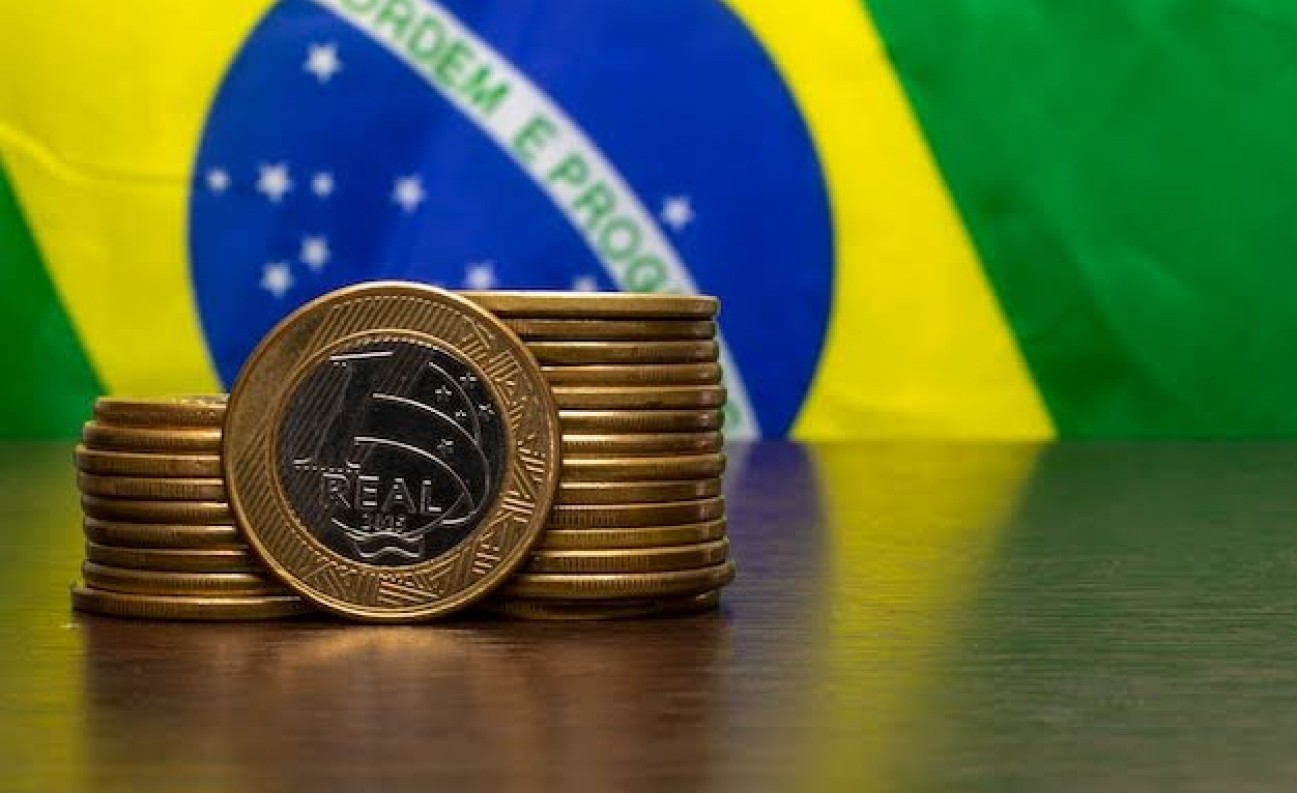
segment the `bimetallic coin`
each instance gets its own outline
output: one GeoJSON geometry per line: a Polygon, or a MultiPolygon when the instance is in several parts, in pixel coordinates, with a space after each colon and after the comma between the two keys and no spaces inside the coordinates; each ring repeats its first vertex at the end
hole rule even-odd
{"type": "Polygon", "coordinates": [[[559,365],[716,362],[720,349],[715,341],[686,341],[630,342],[596,341],[573,341],[569,342],[547,341],[528,342],[527,348],[541,364],[559,365]]]}
{"type": "Polygon", "coordinates": [[[617,529],[608,528],[550,529],[544,532],[538,550],[604,550],[642,548],[692,544],[720,539],[726,536],[727,528],[725,518],[710,521],[672,526],[655,526],[617,529]]]}
{"type": "Polygon", "coordinates": [[[195,525],[228,524],[234,520],[226,502],[206,501],[174,501],[110,498],[82,494],[81,501],[83,511],[88,516],[106,521],[140,523],[176,524],[195,525]]]}
{"type": "Polygon", "coordinates": [[[230,621],[276,619],[314,613],[314,609],[297,595],[215,596],[211,597],[142,595],[113,592],[82,586],[72,588],[72,607],[78,611],[118,617],[165,620],[198,621],[230,621]]]}
{"type": "Polygon", "coordinates": [[[500,596],[507,599],[537,599],[573,601],[584,600],[629,600],[699,594],[717,589],[729,583],[735,575],[735,565],[731,560],[719,564],[701,568],[666,572],[603,574],[518,573],[501,589],[500,596]]]}
{"type": "Polygon", "coordinates": [[[95,402],[94,415],[98,421],[108,424],[171,428],[220,427],[224,419],[226,404],[226,395],[206,395],[150,398],[137,398],[101,397],[95,402]]]}
{"type": "Polygon", "coordinates": [[[724,497],[716,497],[691,501],[648,503],[634,503],[611,505],[555,505],[550,511],[547,525],[549,529],[570,529],[574,530],[647,527],[703,522],[723,518],[725,511],[724,497]]]}
{"type": "Polygon", "coordinates": [[[485,604],[485,609],[496,615],[519,619],[554,621],[580,621],[645,618],[694,614],[716,609],[721,601],[719,589],[701,594],[670,598],[643,600],[618,601],[613,603],[567,602],[493,599],[485,604]]]}
{"type": "Polygon", "coordinates": [[[715,316],[719,307],[719,300],[710,296],[642,294],[618,292],[609,293],[478,291],[464,291],[459,294],[500,317],[592,319],[596,318],[619,319],[709,319],[715,316]]]}
{"type": "Polygon", "coordinates": [[[636,387],[568,386],[552,386],[554,398],[559,409],[594,409],[598,410],[617,409],[647,410],[654,409],[697,409],[722,407],[727,399],[726,389],[719,386],[658,386],[636,387]]]}
{"type": "Polygon", "coordinates": [[[561,341],[587,340],[644,341],[711,339],[716,336],[716,325],[711,321],[614,319],[560,319],[538,318],[504,318],[505,324],[526,341],[552,340],[561,341]]]}
{"type": "Polygon", "coordinates": [[[82,564],[81,571],[86,586],[101,590],[137,594],[170,596],[261,595],[276,595],[291,594],[283,585],[261,574],[228,572],[216,573],[189,573],[148,571],[109,566],[87,561],[82,564]]]}
{"type": "Polygon", "coordinates": [[[582,434],[591,433],[600,434],[631,433],[640,434],[674,432],[696,432],[719,431],[723,424],[723,411],[714,409],[698,410],[559,410],[559,419],[564,433],[582,434]]]}
{"type": "Polygon", "coordinates": [[[144,453],[97,450],[78,445],[75,451],[75,461],[79,470],[93,474],[117,476],[156,477],[191,477],[212,478],[221,476],[221,461],[219,456],[214,454],[203,455],[144,453]]]}
{"type": "Polygon", "coordinates": [[[219,427],[180,429],[165,429],[110,425],[92,421],[83,426],[82,438],[85,447],[102,450],[115,450],[139,452],[216,454],[220,452],[222,432],[219,427]]]}
{"type": "Polygon", "coordinates": [[[374,283],[336,291],[294,312],[264,339],[246,363],[231,394],[226,423],[224,463],[231,504],[250,545],[275,575],[316,605],[338,614],[368,621],[412,621],[450,613],[482,598],[523,564],[540,534],[556,488],[559,471],[559,429],[550,391],[528,350],[495,316],[465,299],[439,289],[416,284],[374,283]]]}
{"type": "Polygon", "coordinates": [[[699,455],[631,457],[600,457],[586,458],[573,455],[563,456],[561,479],[565,482],[591,481],[595,482],[698,479],[719,477],[725,469],[726,460],[723,454],[703,454],[699,455]]]}
{"type": "Polygon", "coordinates": [[[719,452],[723,447],[723,435],[719,432],[669,432],[665,433],[624,434],[565,434],[562,439],[562,449],[564,457],[573,456],[589,457],[609,456],[613,457],[712,453],[719,452]]]}
{"type": "Polygon", "coordinates": [[[528,563],[523,569],[523,573],[629,573],[670,571],[700,568],[724,562],[728,555],[728,540],[722,539],[699,544],[645,548],[593,550],[541,550],[533,552],[528,563]]]}
{"type": "Polygon", "coordinates": [[[543,366],[542,371],[550,386],[569,385],[610,386],[681,385],[718,385],[722,379],[722,369],[718,363],[677,364],[601,365],[567,366],[543,366]]]}
{"type": "Polygon", "coordinates": [[[146,548],[135,548],[106,545],[91,541],[86,543],[86,559],[91,562],[117,568],[178,572],[252,572],[265,573],[264,569],[247,548],[166,549],[146,548]]]}
{"type": "Polygon", "coordinates": [[[692,500],[721,495],[722,483],[719,477],[693,480],[674,480],[627,482],[613,482],[561,481],[555,499],[555,505],[591,505],[620,504],[636,502],[660,502],[692,500]]]}
{"type": "Polygon", "coordinates": [[[237,528],[232,525],[179,525],[148,523],[130,523],[109,521],[87,516],[83,518],[83,529],[87,540],[101,544],[134,548],[183,549],[225,548],[249,552],[237,528]]]}
{"type": "Polygon", "coordinates": [[[148,499],[170,501],[220,501],[226,498],[224,480],[217,478],[123,477],[92,474],[81,472],[77,476],[77,484],[82,492],[89,495],[123,499],[148,499]]]}

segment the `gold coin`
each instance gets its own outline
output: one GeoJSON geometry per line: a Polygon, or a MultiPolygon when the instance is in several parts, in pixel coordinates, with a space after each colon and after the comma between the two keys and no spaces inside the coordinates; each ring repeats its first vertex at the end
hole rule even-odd
{"type": "Polygon", "coordinates": [[[716,324],[710,321],[667,320],[604,319],[504,318],[505,324],[526,341],[552,340],[559,341],[593,340],[614,341],[652,341],[698,339],[713,339],[716,335],[716,324]]]}
{"type": "Polygon", "coordinates": [[[114,498],[109,498],[82,494],[81,501],[83,511],[87,516],[107,521],[118,521],[138,523],[179,524],[192,525],[228,524],[234,520],[226,502],[210,501],[172,501],[114,498]]]}
{"type": "Polygon", "coordinates": [[[554,386],[552,389],[555,401],[560,409],[631,409],[638,410],[661,409],[697,409],[722,407],[727,399],[726,389],[719,386],[656,386],[636,387],[554,386]]]}
{"type": "Polygon", "coordinates": [[[567,366],[542,366],[542,372],[550,386],[569,385],[608,386],[661,385],[718,385],[722,379],[722,368],[716,363],[677,364],[601,365],[567,366]]]}
{"type": "Polygon", "coordinates": [[[113,450],[139,452],[216,454],[220,452],[222,431],[217,427],[182,429],[165,429],[109,425],[91,421],[83,426],[82,439],[86,447],[101,450],[113,450]]]}
{"type": "Polygon", "coordinates": [[[690,544],[716,540],[726,536],[727,526],[724,518],[704,522],[671,526],[651,526],[619,529],[611,528],[551,529],[543,533],[538,550],[587,550],[643,548],[690,544]]]}
{"type": "Polygon", "coordinates": [[[221,458],[214,454],[203,455],[144,453],[100,450],[78,445],[75,451],[76,466],[82,471],[94,474],[118,476],[166,477],[200,477],[209,478],[221,476],[221,458]]]}
{"type": "Polygon", "coordinates": [[[289,594],[282,584],[261,574],[228,572],[204,573],[162,572],[114,567],[87,561],[82,564],[82,576],[86,586],[102,590],[135,594],[172,596],[259,595],[276,595],[289,594]]]}
{"type": "Polygon", "coordinates": [[[496,615],[519,619],[555,621],[578,621],[647,618],[660,616],[693,614],[716,609],[720,602],[720,590],[714,590],[703,594],[645,600],[618,601],[613,603],[567,602],[493,599],[485,603],[485,609],[496,615]]]}
{"type": "Polygon", "coordinates": [[[722,539],[698,544],[647,548],[584,550],[541,550],[533,552],[528,564],[523,568],[523,573],[622,573],[659,572],[700,568],[725,562],[728,554],[728,540],[722,539]]]}
{"type": "Polygon", "coordinates": [[[216,478],[125,477],[101,475],[79,472],[77,476],[78,487],[84,494],[121,499],[144,499],[170,501],[220,501],[226,498],[224,480],[216,478]]]}
{"type": "Polygon", "coordinates": [[[625,293],[594,293],[523,291],[465,291],[458,293],[500,317],[599,319],[709,319],[715,316],[719,307],[718,299],[708,296],[625,293]]]}
{"type": "Polygon", "coordinates": [[[717,589],[729,583],[735,575],[735,565],[732,561],[695,569],[665,572],[602,574],[518,573],[501,590],[501,597],[511,599],[554,599],[567,601],[640,599],[697,594],[717,589]]]}
{"type": "Polygon", "coordinates": [[[86,557],[88,561],[112,567],[132,569],[177,572],[255,572],[264,573],[264,569],[247,548],[166,549],[125,547],[100,544],[92,541],[86,543],[86,557]]]}
{"type": "Polygon", "coordinates": [[[668,433],[622,434],[565,434],[562,439],[563,456],[598,457],[605,456],[626,457],[660,455],[716,453],[723,449],[723,436],[718,432],[672,432],[668,433]]]}
{"type": "Polygon", "coordinates": [[[541,364],[559,365],[614,364],[656,364],[714,362],[718,360],[719,348],[715,341],[679,341],[620,342],[612,341],[544,341],[528,342],[527,348],[541,364]]]}
{"type": "Polygon", "coordinates": [[[167,596],[128,594],[101,590],[78,585],[71,590],[72,603],[74,610],[111,616],[147,619],[198,621],[275,619],[313,613],[314,609],[297,595],[217,596],[167,596]]]}
{"type": "Polygon", "coordinates": [[[556,489],[559,472],[560,438],[556,410],[543,376],[524,345],[493,314],[457,295],[424,285],[380,282],[339,290],[304,306],[279,324],[253,352],[231,392],[226,424],[224,461],[231,505],[250,545],[276,576],[319,607],[352,618],[378,622],[410,621],[448,614],[480,599],[514,573],[538,539],[556,489]]]}
{"type": "Polygon", "coordinates": [[[94,404],[94,417],[105,424],[176,428],[211,427],[219,428],[224,420],[226,405],[226,395],[217,395],[141,398],[100,397],[94,404]]]}
{"type": "Polygon", "coordinates": [[[87,516],[83,520],[83,529],[87,539],[100,544],[135,548],[180,549],[197,549],[220,548],[248,550],[238,529],[232,525],[186,525],[180,524],[116,522],[87,516]]]}
{"type": "Polygon", "coordinates": [[[576,530],[662,526],[709,521],[723,517],[725,510],[724,497],[716,497],[691,501],[602,505],[555,505],[548,514],[548,529],[572,529],[576,530]]]}
{"type": "Polygon", "coordinates": [[[642,434],[676,432],[703,432],[720,430],[723,424],[723,411],[714,409],[698,410],[559,410],[559,418],[564,434],[606,434],[625,433],[642,434]]]}
{"type": "Polygon", "coordinates": [[[703,454],[699,455],[628,457],[599,457],[589,458],[574,456],[563,457],[561,479],[565,482],[594,481],[598,482],[697,479],[719,477],[725,469],[726,461],[723,454],[703,454]]]}
{"type": "Polygon", "coordinates": [[[555,505],[600,505],[639,502],[667,502],[693,500],[721,495],[722,483],[718,477],[704,479],[686,480],[596,482],[582,481],[575,482],[561,481],[555,499],[555,505]]]}

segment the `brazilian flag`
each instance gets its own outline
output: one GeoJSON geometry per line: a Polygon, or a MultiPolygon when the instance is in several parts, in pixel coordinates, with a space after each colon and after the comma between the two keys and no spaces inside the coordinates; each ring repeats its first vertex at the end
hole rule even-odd
{"type": "Polygon", "coordinates": [[[1297,185],[1291,141],[1297,140],[1296,9],[1272,0],[1097,0],[1088,3],[726,0],[512,0],[179,0],[8,4],[0,14],[0,372],[0,435],[72,435],[98,393],[208,392],[227,387],[259,337],[295,306],[338,286],[376,278],[409,278],[450,287],[708,292],[722,298],[721,332],[731,401],[727,430],[734,436],[1005,438],[1290,436],[1297,430],[1297,226],[1287,220],[1297,185]]]}

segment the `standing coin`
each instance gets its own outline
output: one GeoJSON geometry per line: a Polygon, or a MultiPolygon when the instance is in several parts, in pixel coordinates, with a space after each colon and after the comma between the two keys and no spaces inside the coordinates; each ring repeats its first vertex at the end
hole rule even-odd
{"type": "Polygon", "coordinates": [[[119,522],[87,516],[83,518],[83,527],[86,539],[99,544],[136,548],[183,549],[234,548],[248,551],[240,533],[234,525],[188,525],[180,524],[119,522]]]}
{"type": "Polygon", "coordinates": [[[222,501],[226,496],[224,481],[218,478],[127,477],[99,475],[81,472],[77,476],[77,484],[82,492],[89,495],[123,499],[152,499],[168,501],[222,501]]]}
{"type": "Polygon", "coordinates": [[[486,610],[498,615],[518,619],[557,621],[579,621],[644,618],[672,615],[694,614],[716,609],[721,601],[719,589],[701,594],[650,600],[619,601],[610,603],[568,602],[493,599],[485,604],[486,610]]]}
{"type": "Polygon", "coordinates": [[[724,562],[728,554],[728,540],[722,539],[698,544],[649,548],[588,550],[539,550],[532,553],[529,563],[522,571],[528,573],[622,573],[658,572],[699,568],[724,562]]]}
{"type": "Polygon", "coordinates": [[[75,451],[76,466],[82,471],[94,474],[117,476],[158,477],[191,477],[212,478],[221,476],[221,458],[214,454],[175,454],[143,453],[92,449],[79,444],[75,451]]]}
{"type": "Polygon", "coordinates": [[[205,427],[220,427],[224,419],[226,404],[226,395],[138,398],[100,397],[94,407],[94,418],[106,424],[182,428],[205,427]]]}
{"type": "Polygon", "coordinates": [[[79,611],[111,616],[147,619],[198,621],[227,620],[256,620],[282,618],[312,613],[314,609],[297,595],[219,596],[169,596],[126,594],[79,586],[72,589],[72,607],[79,611]]]}
{"type": "Polygon", "coordinates": [[[180,572],[263,572],[262,568],[247,548],[167,549],[133,548],[99,544],[92,541],[86,544],[86,560],[111,567],[144,570],[180,572]]]}
{"type": "Polygon", "coordinates": [[[527,347],[540,363],[554,365],[680,363],[714,362],[718,360],[719,348],[715,341],[684,341],[632,342],[598,341],[573,341],[569,342],[549,341],[530,342],[527,347]]]}
{"type": "Polygon", "coordinates": [[[679,364],[600,365],[566,366],[542,366],[542,372],[550,386],[568,385],[609,386],[684,385],[718,385],[722,379],[722,369],[718,363],[685,363],[679,364]]]}
{"type": "Polygon", "coordinates": [[[715,316],[719,307],[718,299],[708,296],[644,294],[618,292],[610,293],[478,291],[464,291],[461,295],[500,317],[642,319],[664,318],[675,319],[709,319],[715,316]]]}
{"type": "Polygon", "coordinates": [[[626,482],[561,481],[555,499],[555,505],[592,505],[621,504],[633,502],[661,502],[684,501],[721,495],[722,481],[714,477],[705,479],[626,482]]]}
{"type": "Polygon", "coordinates": [[[113,567],[87,561],[83,563],[81,570],[85,585],[102,590],[135,594],[173,596],[192,595],[199,596],[230,595],[277,595],[288,594],[287,590],[279,583],[259,574],[227,572],[219,573],[191,573],[150,571],[113,567]]]}
{"type": "Polygon", "coordinates": [[[721,454],[705,454],[701,455],[634,457],[606,457],[586,458],[574,456],[564,456],[562,466],[562,479],[566,482],[593,481],[597,482],[698,479],[719,477],[725,469],[725,457],[721,454]]]}
{"type": "Polygon", "coordinates": [[[539,550],[602,550],[644,548],[700,543],[725,538],[727,528],[725,518],[710,521],[672,526],[654,526],[616,529],[607,528],[548,529],[543,535],[539,550]]]}
{"type": "Polygon", "coordinates": [[[525,341],[552,340],[564,341],[593,340],[652,341],[695,339],[710,339],[716,337],[716,325],[711,321],[611,319],[504,318],[505,324],[525,341]]]}
{"type": "Polygon", "coordinates": [[[116,450],[138,452],[187,453],[213,454],[220,452],[222,432],[219,427],[184,429],[165,429],[110,425],[92,421],[84,424],[82,436],[85,447],[103,450],[116,450]]]}
{"type": "Polygon", "coordinates": [[[639,410],[662,409],[696,409],[721,407],[725,404],[727,395],[725,388],[718,386],[649,386],[635,387],[571,386],[553,386],[554,399],[560,409],[634,409],[639,410]]]}
{"type": "Polygon", "coordinates": [[[709,521],[723,517],[725,510],[724,497],[713,497],[691,501],[602,505],[554,505],[547,519],[549,528],[577,530],[661,526],[709,521]]]}
{"type": "Polygon", "coordinates": [[[717,589],[729,583],[735,575],[735,566],[731,560],[712,566],[687,570],[650,573],[594,574],[519,573],[502,589],[501,596],[509,599],[606,600],[642,599],[671,596],[697,594],[717,589]]]}
{"type": "Polygon", "coordinates": [[[174,501],[109,498],[82,494],[81,502],[84,513],[90,517],[108,521],[120,521],[138,523],[149,523],[198,525],[227,524],[233,520],[227,503],[211,501],[174,501]]]}
{"type": "Polygon", "coordinates": [[[722,410],[707,409],[703,410],[559,410],[559,419],[564,433],[631,433],[640,434],[670,432],[703,432],[720,430],[724,420],[722,410]]]}
{"type": "Polygon", "coordinates": [[[416,284],[380,282],[339,290],[302,307],[273,329],[249,358],[231,393],[226,424],[224,461],[231,504],[250,545],[275,575],[316,605],[338,614],[369,621],[409,621],[447,614],[481,599],[522,565],[538,539],[556,489],[559,470],[559,429],[550,391],[528,350],[497,318],[472,302],[443,290],[416,284]]]}

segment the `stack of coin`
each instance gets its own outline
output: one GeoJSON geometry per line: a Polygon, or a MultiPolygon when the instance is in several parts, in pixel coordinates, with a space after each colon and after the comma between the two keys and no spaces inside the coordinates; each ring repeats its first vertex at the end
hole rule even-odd
{"type": "Polygon", "coordinates": [[[83,584],[73,589],[73,604],[80,610],[123,616],[203,620],[272,618],[310,612],[310,606],[268,574],[243,541],[228,508],[220,458],[225,396],[137,400],[102,397],[95,405],[94,419],[86,424],[75,457],[84,516],[86,559],[81,568],[83,584]]]}
{"type": "Polygon", "coordinates": [[[519,336],[538,361],[559,410],[562,458],[558,490],[540,541],[524,566],[485,602],[496,613],[529,618],[572,619],[638,616],[705,610],[718,604],[720,588],[733,579],[720,478],[725,467],[721,430],[725,400],[714,318],[718,307],[716,299],[699,296],[514,292],[470,292],[463,295],[496,315],[519,336]]]}

